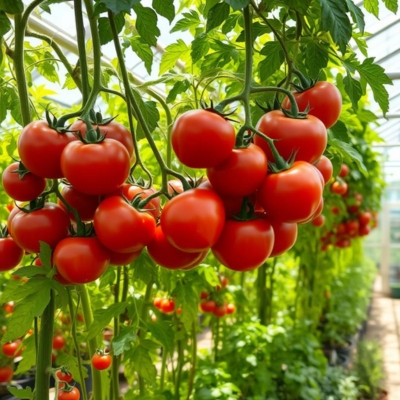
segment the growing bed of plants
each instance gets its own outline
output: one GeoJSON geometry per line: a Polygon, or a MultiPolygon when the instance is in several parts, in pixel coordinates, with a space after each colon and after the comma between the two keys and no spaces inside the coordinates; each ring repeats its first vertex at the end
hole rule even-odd
{"type": "MultiPolygon", "coordinates": [[[[351,353],[366,317],[377,267],[363,256],[363,239],[376,227],[384,183],[380,157],[370,145],[381,140],[373,128],[377,117],[369,109],[369,92],[385,114],[390,106],[385,86],[392,82],[368,54],[363,10],[352,0],[210,0],[204,1],[74,0],[77,54],[72,64],[59,43],[28,26],[30,14],[55,11],[65,0],[0,1],[0,153],[1,185],[0,292],[1,311],[0,398],[48,400],[51,385],[60,400],[279,399],[382,399],[379,351],[371,344],[360,344],[354,369],[348,368],[351,353]],[[67,109],[47,98],[54,90],[34,84],[37,74],[61,89],[80,90],[83,102],[67,109]],[[164,34],[156,24],[163,19],[169,22],[169,31],[186,35],[166,47],[158,65],[152,51],[164,34]],[[149,74],[158,68],[159,78],[141,83],[125,63],[134,54],[142,60],[149,74]],[[113,46],[116,56],[110,63],[101,57],[103,45],[113,46]],[[212,338],[209,345],[199,342],[205,334],[212,338]],[[88,33],[82,15],[87,15],[88,33]]],[[[378,0],[364,0],[364,9],[379,18],[378,0]]],[[[397,13],[397,0],[384,0],[385,7],[397,13]]]]}

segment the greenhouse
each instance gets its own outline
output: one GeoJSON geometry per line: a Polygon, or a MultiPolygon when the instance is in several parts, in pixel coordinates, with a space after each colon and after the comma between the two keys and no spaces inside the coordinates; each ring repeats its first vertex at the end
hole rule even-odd
{"type": "Polygon", "coordinates": [[[0,400],[400,400],[400,19],[397,0],[0,0],[0,400]]]}

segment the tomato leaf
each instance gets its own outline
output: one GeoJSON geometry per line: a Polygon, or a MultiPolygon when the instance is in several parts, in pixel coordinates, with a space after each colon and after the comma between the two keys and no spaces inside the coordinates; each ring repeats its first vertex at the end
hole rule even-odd
{"type": "Polygon", "coordinates": [[[0,11],[0,37],[4,36],[11,28],[12,27],[9,19],[5,13],[4,11],[0,11]]]}
{"type": "Polygon", "coordinates": [[[47,278],[39,277],[33,277],[26,282],[22,286],[20,281],[16,280],[11,280],[9,281],[0,298],[3,303],[11,301],[17,302],[32,294],[37,294],[47,286],[51,285],[49,280],[47,278]]]}
{"type": "Polygon", "coordinates": [[[115,268],[108,268],[105,272],[100,278],[100,282],[99,289],[102,290],[111,286],[114,282],[116,277],[116,273],[115,268]]]}
{"type": "Polygon", "coordinates": [[[372,14],[377,18],[379,18],[379,0],[364,0],[364,7],[366,11],[372,14]]]}
{"type": "Polygon", "coordinates": [[[186,80],[176,82],[173,86],[169,91],[166,100],[167,103],[170,103],[176,100],[177,95],[178,95],[187,91],[190,86],[190,82],[189,81],[185,79],[186,80]]]}
{"type": "Polygon", "coordinates": [[[107,8],[113,12],[113,13],[118,14],[123,11],[128,13],[135,4],[139,4],[141,0],[117,0],[119,1],[113,0],[101,0],[98,2],[104,4],[107,8]]]}
{"type": "MultiPolygon", "coordinates": [[[[73,376],[75,381],[79,383],[81,383],[79,368],[77,359],[75,356],[68,354],[64,352],[59,352],[57,356],[57,361],[58,365],[61,365],[69,368],[70,371],[73,376]]],[[[88,369],[89,367],[84,365],[82,369],[83,377],[86,378],[88,377],[88,369]]]]}
{"type": "Polygon", "coordinates": [[[171,23],[175,16],[175,11],[174,4],[173,0],[152,0],[152,5],[155,11],[160,15],[166,18],[171,23]]]}
{"type": "Polygon", "coordinates": [[[199,269],[198,267],[198,271],[200,275],[203,275],[208,284],[212,286],[213,287],[220,285],[220,280],[216,271],[214,267],[209,265],[203,264],[202,263],[199,269]]]}
{"type": "Polygon", "coordinates": [[[148,322],[147,326],[153,337],[161,343],[170,354],[172,354],[174,349],[174,332],[171,326],[168,322],[162,320],[158,320],[155,322],[148,322]]]}
{"type": "Polygon", "coordinates": [[[183,13],[182,14],[184,18],[180,19],[171,30],[170,33],[181,31],[194,30],[198,27],[201,21],[200,20],[198,13],[194,10],[189,10],[189,12],[183,13]]]}
{"type": "Polygon", "coordinates": [[[0,0],[0,10],[6,12],[4,13],[13,14],[22,14],[24,7],[22,0],[12,0],[14,1],[6,0],[0,0]]]}
{"type": "Polygon", "coordinates": [[[51,280],[52,286],[53,288],[58,295],[59,296],[59,300],[61,307],[66,308],[68,308],[68,297],[67,288],[62,284],[55,279],[53,279],[51,280]]]}
{"type": "Polygon", "coordinates": [[[33,392],[32,394],[32,389],[29,387],[23,389],[19,389],[15,387],[9,386],[7,388],[10,393],[15,396],[19,399],[24,399],[33,400],[34,396],[33,392]]]}
{"type": "Polygon", "coordinates": [[[43,275],[44,272],[42,268],[32,265],[30,266],[24,266],[19,268],[11,274],[14,276],[21,277],[27,277],[29,278],[38,275],[43,275]]]}
{"type": "Polygon", "coordinates": [[[171,69],[173,69],[177,61],[182,58],[189,55],[190,49],[186,43],[182,39],[178,39],[177,43],[169,44],[165,49],[165,53],[163,54],[161,59],[159,75],[161,75],[171,69]]]}
{"type": "Polygon", "coordinates": [[[232,60],[238,60],[238,51],[235,46],[223,42],[218,40],[215,40],[210,43],[210,47],[215,51],[206,55],[201,65],[202,73],[207,72],[215,68],[221,68],[228,64],[232,60]]]}
{"type": "MultiPolygon", "coordinates": [[[[98,27],[100,39],[100,43],[103,45],[108,43],[112,41],[113,37],[109,20],[107,17],[100,17],[98,20],[98,27]]],[[[117,32],[119,33],[123,29],[125,22],[125,20],[124,13],[120,13],[117,15],[115,15],[114,20],[117,32]]]]}
{"type": "Polygon", "coordinates": [[[398,0],[383,0],[384,3],[387,9],[392,12],[396,14],[398,10],[398,0]]]}
{"type": "Polygon", "coordinates": [[[198,295],[192,285],[180,283],[176,287],[175,291],[177,298],[175,302],[177,307],[181,306],[182,312],[180,318],[185,327],[186,331],[190,331],[192,326],[193,322],[197,320],[198,314],[198,295]]]}
{"type": "MultiPolygon", "coordinates": [[[[254,40],[258,37],[271,32],[271,30],[267,25],[259,23],[260,22],[256,22],[252,24],[252,36],[253,40],[254,40]]],[[[240,34],[236,40],[236,42],[244,42],[245,40],[245,32],[243,29],[240,34]]]]}
{"type": "Polygon", "coordinates": [[[333,41],[339,46],[340,51],[345,54],[347,45],[351,38],[352,33],[352,29],[350,21],[346,13],[347,9],[344,0],[319,0],[322,8],[322,28],[331,33],[333,41]]]}
{"type": "Polygon", "coordinates": [[[157,371],[150,356],[149,351],[143,346],[139,345],[134,348],[132,352],[129,352],[129,358],[131,363],[133,364],[134,368],[140,376],[148,381],[155,381],[157,373],[157,371]]]}
{"type": "Polygon", "coordinates": [[[52,269],[51,260],[52,251],[50,247],[46,242],[40,241],[40,252],[39,254],[40,260],[42,264],[43,265],[42,270],[48,272],[52,269]]]}
{"type": "Polygon", "coordinates": [[[364,15],[361,9],[351,0],[345,0],[353,20],[357,25],[361,33],[364,33],[365,24],[364,15]]]}
{"type": "Polygon", "coordinates": [[[191,50],[191,54],[192,62],[195,63],[200,60],[208,53],[210,46],[208,39],[208,36],[204,33],[203,33],[199,35],[192,41],[191,50]]]}
{"type": "Polygon", "coordinates": [[[136,28],[139,34],[144,40],[148,45],[156,47],[157,43],[157,39],[160,35],[160,31],[157,25],[157,14],[151,8],[142,6],[141,4],[137,4],[132,7],[137,16],[136,23],[136,28]]]}
{"type": "Polygon", "coordinates": [[[36,356],[35,335],[33,334],[28,337],[24,338],[23,343],[24,345],[23,356],[21,360],[18,364],[18,366],[15,372],[15,375],[19,375],[29,371],[32,367],[36,365],[36,356]]]}
{"type": "Polygon", "coordinates": [[[129,39],[129,42],[132,49],[144,63],[146,69],[149,75],[151,74],[153,59],[153,53],[149,45],[139,36],[134,36],[129,39]]]}
{"type": "Polygon", "coordinates": [[[353,78],[349,72],[348,72],[346,76],[343,79],[344,86],[345,90],[349,97],[351,101],[352,105],[354,111],[357,111],[358,107],[358,102],[361,98],[363,93],[362,94],[362,90],[360,82],[353,78]]]}
{"type": "Polygon", "coordinates": [[[50,5],[58,3],[61,3],[66,2],[71,0],[46,0],[42,3],[41,3],[39,7],[50,14],[51,14],[51,10],[49,6],[50,5]]]}
{"type": "Polygon", "coordinates": [[[209,11],[207,17],[206,32],[208,32],[218,27],[228,18],[230,10],[230,6],[227,3],[223,2],[224,3],[219,3],[213,6],[209,11]]]}
{"type": "Polygon", "coordinates": [[[347,127],[346,126],[341,120],[337,121],[335,125],[334,125],[330,128],[331,132],[335,138],[343,142],[350,143],[350,139],[347,127]]]}
{"type": "Polygon", "coordinates": [[[134,269],[134,280],[141,279],[145,284],[149,284],[151,282],[157,282],[157,273],[158,269],[156,265],[146,252],[142,252],[138,258],[135,261],[133,265],[134,269]]]}
{"type": "Polygon", "coordinates": [[[135,342],[137,336],[136,331],[137,331],[136,327],[130,326],[126,327],[123,327],[117,336],[112,339],[112,347],[114,355],[117,356],[132,348],[132,342],[135,342]]]}
{"type": "Polygon", "coordinates": [[[282,64],[284,60],[284,55],[281,47],[278,42],[274,41],[270,41],[265,44],[260,53],[267,56],[267,57],[262,60],[259,64],[258,68],[259,68],[260,79],[263,81],[267,80],[270,76],[278,70],[282,64]]]}
{"type": "Polygon", "coordinates": [[[249,0],[225,0],[225,2],[229,4],[232,8],[234,10],[239,10],[244,8],[248,6],[249,4],[249,0]]]}
{"type": "Polygon", "coordinates": [[[310,41],[307,45],[306,50],[306,54],[305,61],[307,68],[309,72],[312,77],[317,78],[321,69],[325,68],[327,66],[329,59],[328,51],[330,46],[325,43],[313,41],[310,41]]]}

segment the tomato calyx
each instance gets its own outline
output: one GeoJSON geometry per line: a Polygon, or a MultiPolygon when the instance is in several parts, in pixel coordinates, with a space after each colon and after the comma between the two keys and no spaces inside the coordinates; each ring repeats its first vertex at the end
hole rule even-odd
{"type": "Polygon", "coordinates": [[[213,100],[210,101],[210,106],[208,106],[208,104],[203,101],[201,101],[201,106],[203,110],[214,113],[220,116],[226,120],[229,121],[238,123],[241,122],[234,119],[228,117],[234,114],[237,110],[238,109],[234,109],[233,111],[227,113],[223,113],[220,109],[219,111],[218,105],[215,107],[214,108],[213,100]]]}
{"type": "Polygon", "coordinates": [[[62,391],[65,392],[69,392],[67,393],[71,392],[75,389],[75,385],[71,385],[71,384],[65,381],[59,381],[63,383],[62,387],[62,391]]]}
{"type": "Polygon", "coordinates": [[[297,76],[300,82],[300,84],[296,84],[292,82],[291,83],[292,87],[296,90],[297,94],[305,91],[314,87],[318,81],[318,77],[317,79],[306,78],[303,73],[302,73],[298,70],[295,68],[293,68],[292,72],[297,76]]]}
{"type": "Polygon", "coordinates": [[[19,162],[18,168],[10,172],[13,173],[17,173],[19,177],[19,179],[21,179],[30,172],[25,166],[22,162],[23,161],[16,161],[19,162]]]}
{"type": "Polygon", "coordinates": [[[46,119],[48,126],[52,129],[56,131],[60,134],[64,134],[70,132],[74,132],[70,130],[69,131],[70,124],[66,127],[62,126],[60,126],[59,120],[54,114],[49,111],[49,109],[46,109],[45,116],[46,114],[46,119]]]}
{"type": "Polygon", "coordinates": [[[84,138],[80,131],[78,132],[74,132],[74,134],[82,143],[87,144],[101,144],[106,138],[106,134],[102,134],[99,127],[97,126],[95,130],[89,121],[85,121],[86,124],[88,128],[84,138]]]}
{"type": "Polygon", "coordinates": [[[105,126],[109,124],[114,120],[116,119],[118,115],[113,117],[106,118],[104,119],[101,113],[102,112],[96,112],[95,110],[91,109],[89,112],[89,114],[90,122],[95,125],[105,126]]]}
{"type": "Polygon", "coordinates": [[[46,202],[46,195],[43,195],[31,201],[30,200],[29,204],[23,207],[21,207],[17,204],[16,203],[16,207],[21,211],[25,213],[29,213],[40,210],[43,208],[46,202]]]}
{"type": "Polygon", "coordinates": [[[249,201],[248,197],[244,197],[242,203],[241,207],[238,214],[237,215],[233,214],[232,213],[232,218],[237,221],[247,221],[256,219],[260,218],[260,216],[255,214],[254,205],[249,201]]]}
{"type": "Polygon", "coordinates": [[[9,234],[8,230],[7,225],[3,224],[0,224],[0,238],[5,238],[9,236],[9,234]]]}

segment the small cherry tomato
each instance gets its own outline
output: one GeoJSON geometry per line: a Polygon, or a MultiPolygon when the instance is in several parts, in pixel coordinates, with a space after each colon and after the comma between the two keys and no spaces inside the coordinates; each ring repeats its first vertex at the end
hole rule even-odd
{"type": "Polygon", "coordinates": [[[165,313],[167,314],[172,313],[175,309],[175,304],[174,300],[170,299],[163,299],[160,306],[160,310],[165,313]]]}
{"type": "Polygon", "coordinates": [[[210,313],[214,312],[214,311],[216,307],[216,302],[213,300],[207,300],[200,303],[200,308],[203,312],[210,313]]]}
{"type": "Polygon", "coordinates": [[[227,304],[226,309],[227,307],[227,314],[233,314],[236,310],[236,306],[233,304],[227,304]]]}
{"type": "Polygon", "coordinates": [[[112,362],[112,358],[111,355],[107,354],[95,354],[92,358],[91,362],[93,367],[98,370],[103,370],[108,369],[112,362]]]}
{"type": "Polygon", "coordinates": [[[57,335],[53,337],[53,349],[56,350],[61,350],[65,347],[66,343],[66,339],[61,335],[57,335]]]}

